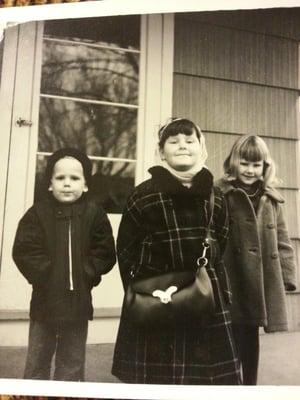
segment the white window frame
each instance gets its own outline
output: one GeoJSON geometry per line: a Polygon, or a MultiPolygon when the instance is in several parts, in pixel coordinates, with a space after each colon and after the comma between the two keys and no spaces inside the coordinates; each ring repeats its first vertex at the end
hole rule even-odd
{"type": "MultiPolygon", "coordinates": [[[[120,103],[111,101],[95,100],[90,99],[71,96],[66,96],[49,94],[45,93],[40,93],[40,98],[54,99],[84,103],[102,106],[117,107],[122,107],[128,109],[139,110],[139,104],[120,103]]],[[[100,50],[108,50],[119,51],[125,53],[131,53],[138,54],[140,59],[141,50],[126,48],[117,47],[112,45],[107,45],[91,43],[86,42],[82,41],[56,38],[50,38],[44,36],[42,40],[44,41],[59,43],[64,44],[68,44],[88,47],[100,50]]],[[[137,158],[108,157],[104,156],[90,156],[89,154],[89,159],[97,161],[104,161],[121,162],[137,164],[137,158]]],[[[41,151],[37,151],[37,155],[48,156],[52,154],[49,152],[41,151]]],[[[140,76],[141,74],[144,72],[140,72],[140,76]]]]}
{"type": "MultiPolygon", "coordinates": [[[[157,134],[160,125],[164,123],[172,114],[174,36],[174,14],[155,14],[151,15],[141,15],[140,65],[138,107],[137,132],[137,149],[135,183],[137,185],[148,177],[147,170],[158,161],[156,156],[157,134]]],[[[36,72],[34,82],[33,95],[35,100],[33,108],[34,112],[34,116],[32,116],[34,123],[31,130],[31,142],[29,162],[28,185],[25,208],[27,208],[33,203],[33,191],[35,176],[36,162],[36,158],[38,141],[38,114],[40,94],[43,30],[43,22],[37,23],[36,50],[36,60],[34,68],[36,72]]]]}
{"type": "MultiPolygon", "coordinates": [[[[17,310],[27,310],[30,293],[29,286],[16,269],[11,258],[11,248],[19,218],[33,202],[37,147],[38,141],[38,124],[42,51],[43,22],[30,22],[9,29],[6,33],[5,46],[3,54],[2,79],[0,94],[1,139],[0,154],[1,163],[0,174],[0,184],[5,190],[0,190],[0,218],[5,224],[5,231],[1,241],[1,247],[5,254],[2,258],[2,268],[0,278],[0,315],[3,310],[11,315],[17,310]],[[9,294],[12,290],[20,292],[20,296],[26,296],[26,302],[13,303],[9,294]],[[32,126],[17,127],[15,122],[20,117],[33,122],[32,126]]],[[[139,92],[139,103],[137,127],[137,152],[136,185],[148,177],[147,169],[156,162],[154,154],[157,142],[157,134],[159,126],[172,115],[173,58],[174,20],[173,14],[141,15],[141,42],[139,92]]],[[[118,308],[97,310],[97,316],[105,315],[118,316],[118,308]]],[[[112,224],[119,221],[121,214],[110,214],[112,224]]]]}
{"type": "MultiPolygon", "coordinates": [[[[0,149],[0,158],[1,162],[0,175],[0,187],[2,188],[0,191],[0,223],[2,227],[4,226],[5,206],[5,202],[7,190],[7,179],[9,155],[9,149],[11,132],[13,104],[14,100],[14,87],[17,50],[17,32],[16,30],[11,34],[5,36],[4,43],[1,75],[0,98],[1,122],[0,149]]],[[[0,262],[2,258],[2,243],[3,229],[0,229],[0,262]]],[[[1,272],[1,264],[0,266],[0,274],[1,272]]]]}
{"type": "Polygon", "coordinates": [[[171,117],[172,113],[173,77],[174,35],[174,14],[155,14],[153,15],[142,15],[142,24],[141,47],[146,50],[142,53],[141,62],[141,68],[144,72],[140,79],[140,83],[139,104],[140,108],[138,118],[138,131],[137,152],[140,158],[138,162],[136,173],[136,185],[148,177],[147,169],[157,162],[156,156],[157,136],[159,126],[165,122],[167,118],[171,117]]]}

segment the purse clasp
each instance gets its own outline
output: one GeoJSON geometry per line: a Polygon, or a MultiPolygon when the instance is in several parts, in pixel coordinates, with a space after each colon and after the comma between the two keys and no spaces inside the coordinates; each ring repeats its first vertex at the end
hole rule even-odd
{"type": "Polygon", "coordinates": [[[203,243],[203,250],[202,255],[196,260],[197,266],[202,267],[200,266],[204,267],[208,264],[208,260],[206,256],[207,251],[210,246],[209,243],[208,239],[206,238],[203,243]]]}
{"type": "Polygon", "coordinates": [[[167,291],[158,290],[158,289],[152,292],[152,296],[154,297],[158,297],[162,303],[166,304],[172,301],[172,300],[171,296],[178,290],[177,286],[170,286],[170,287],[165,290],[167,291]]]}

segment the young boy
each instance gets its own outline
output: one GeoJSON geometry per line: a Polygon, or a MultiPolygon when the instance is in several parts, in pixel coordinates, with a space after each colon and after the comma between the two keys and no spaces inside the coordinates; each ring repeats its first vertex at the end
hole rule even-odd
{"type": "Polygon", "coordinates": [[[91,289],[100,283],[102,274],[108,273],[116,262],[114,241],[109,221],[103,209],[86,195],[90,183],[92,166],[88,156],[75,149],[66,148],[57,151],[49,157],[46,170],[46,181],[49,192],[48,198],[33,205],[20,220],[13,248],[13,258],[19,270],[33,287],[30,309],[30,322],[28,350],[24,378],[29,379],[50,379],[51,361],[55,352],[55,368],[53,380],[84,381],[85,352],[88,326],[88,320],[92,320],[93,316],[91,289]]]}

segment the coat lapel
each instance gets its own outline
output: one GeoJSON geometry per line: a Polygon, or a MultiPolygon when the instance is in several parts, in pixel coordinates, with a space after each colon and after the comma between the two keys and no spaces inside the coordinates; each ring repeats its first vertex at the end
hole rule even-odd
{"type": "MultiPolygon", "coordinates": [[[[267,187],[264,192],[264,195],[268,197],[272,200],[278,203],[284,203],[284,199],[281,195],[275,188],[267,187]]],[[[218,186],[222,191],[225,195],[230,192],[236,190],[237,190],[230,181],[227,181],[223,179],[221,179],[216,182],[216,186],[218,186]]]]}

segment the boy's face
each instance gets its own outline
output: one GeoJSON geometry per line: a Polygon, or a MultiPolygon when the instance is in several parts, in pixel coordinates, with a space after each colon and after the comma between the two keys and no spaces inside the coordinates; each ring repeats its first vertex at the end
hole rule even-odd
{"type": "Polygon", "coordinates": [[[81,197],[83,192],[87,192],[88,189],[85,180],[82,166],[80,162],[76,159],[71,157],[67,157],[61,159],[57,161],[54,167],[50,185],[49,190],[53,192],[53,196],[60,202],[65,203],[72,203],[81,197]]]}

